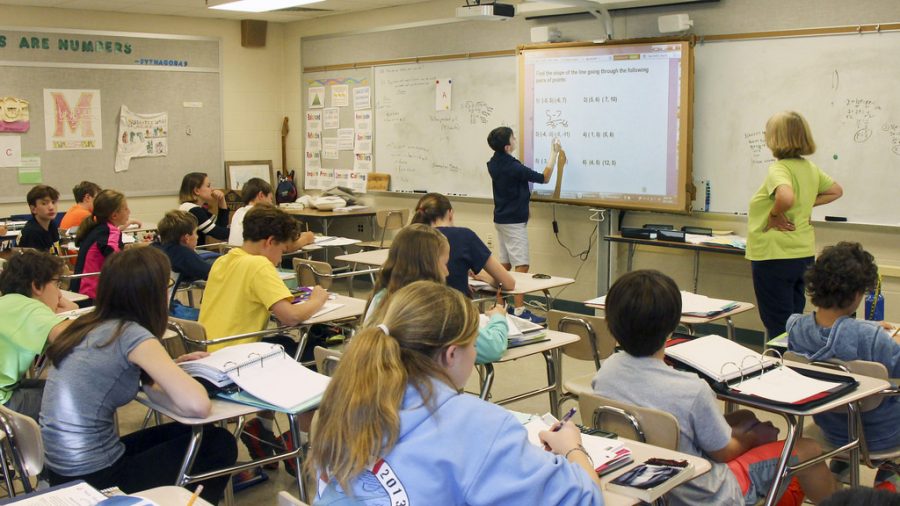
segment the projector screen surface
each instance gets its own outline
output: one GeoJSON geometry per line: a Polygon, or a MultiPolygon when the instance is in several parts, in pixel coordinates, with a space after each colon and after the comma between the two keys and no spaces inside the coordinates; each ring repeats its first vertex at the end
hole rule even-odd
{"type": "Polygon", "coordinates": [[[569,159],[562,173],[555,172],[549,183],[533,185],[533,199],[618,208],[684,212],[688,210],[687,183],[690,179],[690,85],[691,67],[689,43],[680,41],[657,43],[526,48],[519,51],[522,132],[517,132],[522,162],[539,171],[546,166],[553,140],[558,138],[569,159]]]}

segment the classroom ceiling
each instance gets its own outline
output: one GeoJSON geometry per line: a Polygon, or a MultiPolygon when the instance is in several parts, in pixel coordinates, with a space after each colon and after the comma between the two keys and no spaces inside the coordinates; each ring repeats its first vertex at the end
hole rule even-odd
{"type": "Polygon", "coordinates": [[[134,14],[170,15],[227,19],[255,19],[276,22],[287,22],[304,20],[336,14],[363,11],[395,6],[419,3],[424,0],[327,0],[286,10],[263,13],[246,13],[207,9],[205,0],[0,0],[0,5],[14,5],[68,9],[104,11],[134,14]]]}

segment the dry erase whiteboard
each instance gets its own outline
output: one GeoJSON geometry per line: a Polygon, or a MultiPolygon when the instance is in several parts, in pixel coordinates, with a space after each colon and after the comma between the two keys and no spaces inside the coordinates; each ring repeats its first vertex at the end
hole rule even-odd
{"type": "Polygon", "coordinates": [[[823,219],[825,215],[847,217],[850,222],[900,225],[900,214],[896,209],[898,181],[900,174],[900,62],[900,32],[876,33],[725,41],[701,43],[695,49],[695,103],[694,180],[698,190],[693,209],[702,210],[706,207],[705,190],[710,187],[710,212],[746,213],[751,196],[761,185],[773,160],[763,138],[765,123],[771,114],[784,109],[796,110],[808,119],[818,150],[810,158],[844,187],[844,198],[814,211],[814,219],[823,219]]]}

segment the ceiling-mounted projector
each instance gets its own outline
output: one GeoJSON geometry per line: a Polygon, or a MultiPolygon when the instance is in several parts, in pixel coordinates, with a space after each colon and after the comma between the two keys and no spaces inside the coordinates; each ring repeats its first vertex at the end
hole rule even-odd
{"type": "Polygon", "coordinates": [[[467,2],[467,4],[456,9],[456,17],[474,20],[501,20],[512,19],[515,15],[515,5],[496,3],[482,3],[475,1],[473,2],[467,2]]]}

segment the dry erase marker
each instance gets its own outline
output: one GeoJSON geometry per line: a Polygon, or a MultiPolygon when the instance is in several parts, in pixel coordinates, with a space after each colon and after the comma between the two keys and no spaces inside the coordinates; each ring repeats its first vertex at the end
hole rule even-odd
{"type": "Polygon", "coordinates": [[[558,424],[551,429],[551,432],[556,432],[560,430],[566,422],[570,420],[573,417],[577,410],[574,406],[566,414],[558,424]]]}

